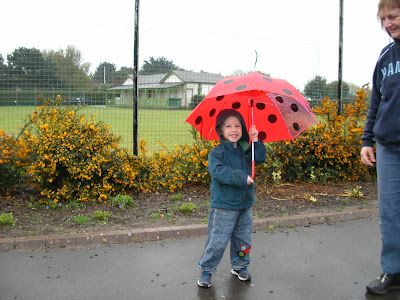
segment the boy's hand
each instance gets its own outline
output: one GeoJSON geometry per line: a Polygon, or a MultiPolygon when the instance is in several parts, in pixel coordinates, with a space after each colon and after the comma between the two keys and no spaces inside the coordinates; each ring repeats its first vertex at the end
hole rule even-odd
{"type": "Polygon", "coordinates": [[[250,184],[254,183],[254,181],[249,175],[247,178],[247,185],[252,185],[250,184]]]}
{"type": "Polygon", "coordinates": [[[252,125],[249,131],[249,136],[252,142],[257,142],[258,140],[258,131],[255,126],[256,125],[252,125]]]}

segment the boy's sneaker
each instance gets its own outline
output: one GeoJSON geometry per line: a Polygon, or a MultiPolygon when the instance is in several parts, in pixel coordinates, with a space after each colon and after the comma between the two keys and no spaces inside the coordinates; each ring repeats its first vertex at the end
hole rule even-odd
{"type": "Polygon", "coordinates": [[[243,281],[247,281],[251,280],[251,276],[249,272],[248,272],[246,268],[238,270],[231,269],[231,274],[232,274],[238,277],[238,279],[243,281]]]}
{"type": "Polygon", "coordinates": [[[366,286],[367,291],[373,294],[381,295],[384,294],[390,290],[395,289],[400,289],[400,273],[394,274],[383,273],[381,276],[376,279],[366,286]]]}
{"type": "Polygon", "coordinates": [[[198,280],[198,286],[207,288],[211,287],[211,281],[210,283],[211,278],[211,274],[210,274],[206,272],[202,272],[199,277],[198,280]]]}

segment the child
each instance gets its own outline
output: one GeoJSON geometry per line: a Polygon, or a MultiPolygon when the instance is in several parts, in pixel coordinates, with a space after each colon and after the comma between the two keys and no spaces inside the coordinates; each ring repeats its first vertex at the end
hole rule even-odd
{"type": "Polygon", "coordinates": [[[255,194],[253,180],[250,176],[251,172],[251,147],[249,143],[249,134],[251,139],[255,143],[254,148],[256,165],[264,162],[266,158],[266,149],[264,143],[258,140],[258,132],[253,124],[247,134],[244,120],[240,113],[232,109],[226,109],[219,113],[216,120],[216,130],[222,143],[212,150],[208,157],[208,169],[212,179],[210,188],[211,194],[210,204],[211,208],[208,221],[208,237],[203,255],[197,265],[203,270],[198,280],[199,287],[211,287],[211,274],[215,271],[222,258],[223,254],[228,243],[230,240],[230,247],[231,273],[243,281],[251,280],[251,276],[247,270],[250,260],[249,252],[251,248],[252,216],[251,208],[254,203],[255,194]]]}

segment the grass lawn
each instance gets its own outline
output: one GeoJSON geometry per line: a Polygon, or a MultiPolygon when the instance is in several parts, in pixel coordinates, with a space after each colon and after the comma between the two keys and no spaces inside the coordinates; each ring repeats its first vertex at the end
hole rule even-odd
{"type": "MultiPolygon", "coordinates": [[[[148,143],[148,148],[150,152],[159,151],[161,148],[160,143],[164,144],[168,149],[174,149],[174,145],[192,143],[193,141],[190,133],[191,125],[183,123],[192,110],[162,110],[138,109],[138,139],[139,143],[143,137],[148,143]]],[[[117,136],[121,136],[121,147],[126,148],[132,151],[133,147],[133,110],[128,108],[115,108],[93,107],[88,106],[82,109],[77,113],[85,115],[88,120],[94,115],[95,120],[105,122],[105,124],[112,126],[112,132],[117,136]]],[[[0,107],[0,129],[2,129],[10,135],[19,133],[21,128],[27,122],[27,116],[33,112],[36,107],[30,106],[19,106],[15,107],[0,107]]]]}

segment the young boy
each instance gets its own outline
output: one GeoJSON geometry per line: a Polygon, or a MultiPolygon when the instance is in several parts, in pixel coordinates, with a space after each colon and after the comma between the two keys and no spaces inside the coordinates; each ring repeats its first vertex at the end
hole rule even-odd
{"type": "Polygon", "coordinates": [[[251,208],[254,203],[255,195],[253,181],[251,177],[251,148],[249,144],[249,136],[254,143],[255,159],[256,165],[264,162],[266,158],[266,149],[264,143],[258,139],[258,132],[253,124],[247,134],[245,123],[240,113],[232,109],[226,109],[219,113],[216,120],[216,130],[222,142],[212,150],[208,157],[208,169],[212,179],[210,190],[211,191],[210,210],[208,222],[208,237],[203,254],[198,264],[202,271],[197,283],[201,287],[211,287],[211,274],[215,271],[221,260],[228,242],[230,241],[230,247],[231,273],[243,281],[252,279],[247,269],[250,262],[250,257],[252,226],[253,222],[251,208]]]}

